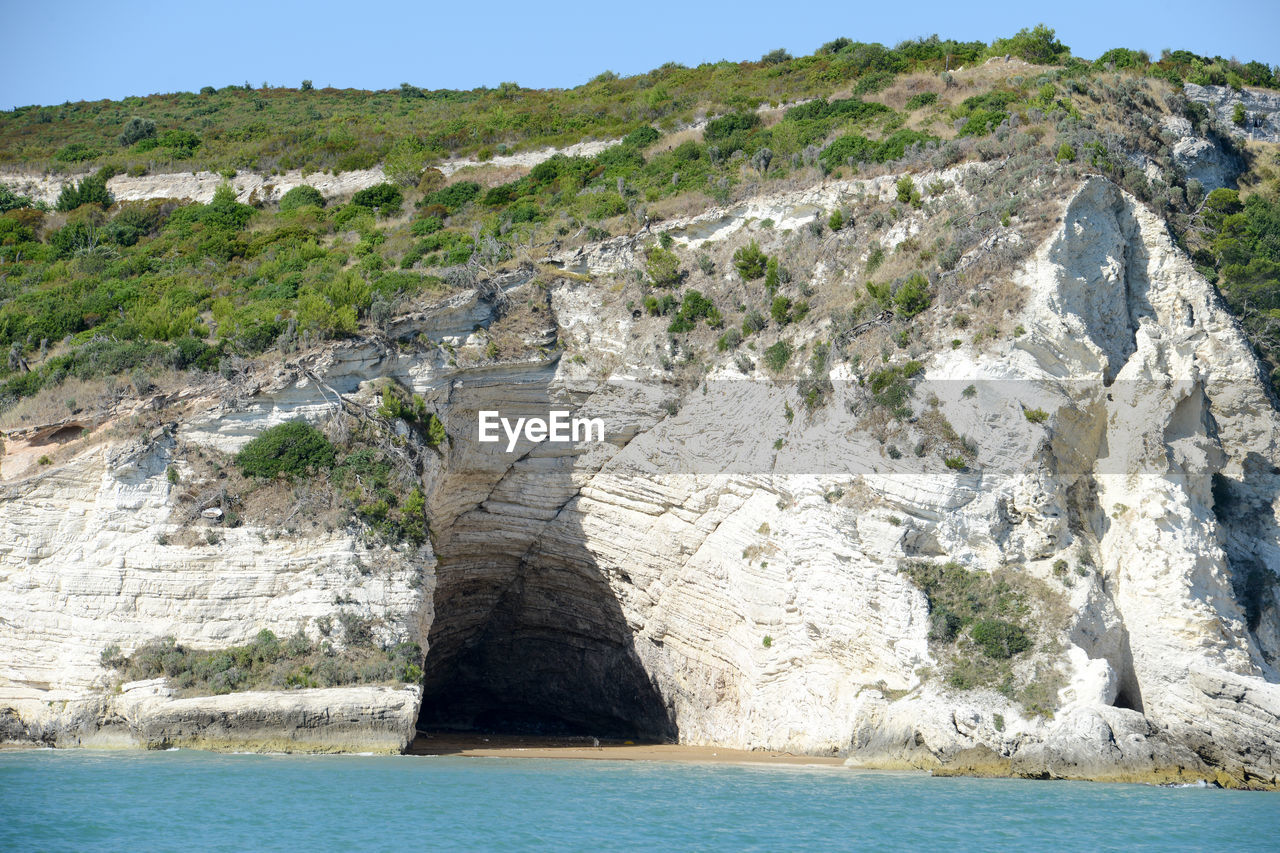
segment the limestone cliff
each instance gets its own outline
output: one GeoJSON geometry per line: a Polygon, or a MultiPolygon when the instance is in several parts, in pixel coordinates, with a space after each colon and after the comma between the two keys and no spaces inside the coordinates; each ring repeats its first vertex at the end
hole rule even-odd
{"type": "MultiPolygon", "coordinates": [[[[585,731],[626,733],[703,744],[847,755],[851,764],[1038,776],[1172,780],[1211,778],[1238,786],[1275,787],[1280,769],[1279,421],[1246,339],[1153,213],[1101,178],[1086,178],[1061,204],[1057,223],[1013,276],[1009,334],[983,346],[949,345],[950,331],[936,323],[920,350],[913,419],[890,423],[876,414],[865,362],[835,365],[821,407],[804,407],[798,386],[722,360],[696,382],[663,382],[642,317],[613,292],[567,274],[545,283],[551,327],[537,332],[583,356],[492,361],[477,355],[500,304],[541,293],[529,274],[513,274],[489,290],[396,322],[389,335],[448,343],[425,351],[368,339],[297,357],[260,376],[240,406],[194,395],[172,427],[125,439],[99,431],[66,440],[53,467],[20,464],[56,439],[47,432],[10,436],[0,473],[0,735],[15,740],[325,749],[399,749],[423,725],[552,718],[585,731]],[[378,377],[393,377],[424,397],[447,423],[450,441],[423,476],[433,536],[427,545],[373,550],[351,529],[283,535],[253,524],[226,530],[216,544],[166,544],[176,506],[165,473],[180,444],[234,450],[265,427],[300,415],[319,422],[341,397],[359,398],[378,377]],[[151,684],[111,692],[99,652],[165,634],[204,647],[243,641],[262,629],[316,632],[316,621],[351,606],[379,620],[386,637],[417,641],[425,651],[421,688],[337,688],[180,699],[151,684]],[[1011,663],[1010,679],[1050,685],[1046,708],[992,686],[960,688],[943,676],[951,653],[932,640],[930,602],[910,572],[920,562],[1007,576],[1027,588],[1026,615],[1038,626],[1034,652],[1011,663]],[[479,410],[537,415],[558,406],[605,419],[605,444],[480,444],[475,437],[479,410]],[[976,437],[963,465],[895,449],[943,441],[938,435],[976,437]]],[[[767,216],[781,229],[802,227],[828,209],[893,194],[891,176],[775,195],[662,225],[679,247],[702,247],[767,216]]],[[[576,274],[599,274],[636,265],[637,242],[621,238],[552,260],[576,274]]],[[[917,178],[964,184],[964,169],[917,178]]],[[[886,246],[914,234],[907,218],[886,246]]],[[[825,281],[820,257],[807,275],[825,281]]]]}

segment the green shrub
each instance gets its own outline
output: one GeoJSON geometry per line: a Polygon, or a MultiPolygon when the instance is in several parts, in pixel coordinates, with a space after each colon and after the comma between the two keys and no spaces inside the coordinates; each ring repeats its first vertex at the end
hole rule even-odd
{"type": "MultiPolygon", "coordinates": [[[[0,214],[13,210],[36,206],[31,198],[17,195],[6,185],[0,183],[0,214]]],[[[0,235],[0,244],[5,244],[4,235],[0,235]]],[[[26,239],[30,240],[32,235],[28,235],[26,239]]]]}
{"type": "Polygon", "coordinates": [[[714,303],[697,290],[690,290],[685,295],[676,317],[668,327],[668,331],[674,334],[692,331],[696,327],[698,320],[705,319],[712,328],[717,328],[723,324],[721,315],[714,303]]]}
{"type": "Polygon", "coordinates": [[[660,137],[659,132],[652,127],[647,125],[643,125],[630,133],[623,138],[623,145],[634,148],[642,148],[647,147],[657,141],[660,137]]]}
{"type": "Polygon", "coordinates": [[[844,135],[836,139],[819,153],[819,159],[825,171],[829,172],[846,163],[881,163],[902,158],[910,147],[937,141],[937,137],[923,132],[900,128],[882,140],[874,141],[857,134],[844,135]]]}
{"type": "Polygon", "coordinates": [[[172,129],[164,132],[156,138],[156,145],[164,149],[173,159],[189,159],[201,145],[203,141],[193,132],[177,129],[172,129]]]}
{"type": "Polygon", "coordinates": [[[1075,150],[1068,142],[1063,142],[1059,147],[1057,154],[1055,158],[1057,162],[1062,163],[1074,162],[1077,155],[1075,150]]]}
{"type": "Polygon", "coordinates": [[[324,469],[332,468],[336,460],[336,449],[321,432],[304,421],[293,421],[270,428],[248,443],[236,456],[236,462],[246,476],[271,478],[283,473],[288,476],[306,476],[324,469]]]}
{"type": "Polygon", "coordinates": [[[145,139],[156,137],[156,125],[154,120],[135,116],[127,122],[118,137],[119,144],[124,148],[145,139]]]}
{"type": "Polygon", "coordinates": [[[783,327],[792,321],[791,309],[792,307],[792,300],[784,296],[778,296],[773,299],[770,308],[770,316],[779,327],[783,327]]]}
{"type": "Polygon", "coordinates": [[[403,193],[400,187],[393,183],[386,182],[361,190],[352,195],[351,204],[379,212],[382,216],[389,216],[399,212],[403,203],[403,193]]]}
{"type": "Polygon", "coordinates": [[[833,211],[828,218],[827,225],[834,232],[838,231],[844,226],[844,218],[842,212],[838,209],[833,211]]]}
{"type": "MultiPolygon", "coordinates": [[[[139,645],[131,656],[124,656],[116,644],[107,645],[99,656],[102,666],[117,670],[122,681],[161,677],[188,695],[224,694],[240,690],[277,688],[328,687],[361,683],[414,683],[421,678],[421,649],[414,643],[397,643],[381,648],[374,642],[373,621],[348,611],[339,611],[338,618],[346,644],[339,650],[328,640],[313,644],[301,630],[284,641],[265,628],[246,644],[207,650],[196,649],[177,643],[173,637],[158,638],[139,645]]],[[[323,632],[332,630],[332,621],[327,617],[317,622],[323,632]]]]}
{"type": "Polygon", "coordinates": [[[780,283],[782,278],[779,264],[777,258],[771,256],[766,264],[765,285],[766,292],[771,296],[775,293],[780,283]]]}
{"type": "Polygon", "coordinates": [[[920,373],[923,368],[920,362],[913,360],[901,366],[887,367],[871,373],[868,377],[869,389],[876,404],[889,410],[895,418],[904,419],[911,415],[911,410],[907,403],[913,392],[909,380],[920,373]]]}
{"type": "Polygon", "coordinates": [[[1042,424],[1048,419],[1049,415],[1045,410],[1037,408],[1029,408],[1023,407],[1023,414],[1027,421],[1034,424],[1042,424]]]}
{"type": "Polygon", "coordinates": [[[974,622],[969,634],[986,656],[996,659],[1006,659],[1031,648],[1031,642],[1022,628],[1010,622],[999,619],[984,619],[974,622]]]}
{"type": "Polygon", "coordinates": [[[762,277],[766,271],[768,260],[768,256],[761,251],[756,241],[752,240],[749,244],[736,250],[733,255],[733,262],[737,270],[744,281],[750,281],[762,277]]]}
{"type": "Polygon", "coordinates": [[[1042,23],[1031,29],[1024,28],[1011,38],[993,40],[989,55],[1013,55],[1034,64],[1058,64],[1070,56],[1070,49],[1056,39],[1056,31],[1042,23]]]}
{"type": "Polygon", "coordinates": [[[440,218],[433,216],[428,216],[414,221],[410,228],[410,232],[415,236],[421,237],[436,233],[443,228],[443,223],[440,218]]]}
{"type": "Polygon", "coordinates": [[[237,201],[235,192],[229,184],[224,183],[217,188],[213,197],[207,205],[190,207],[181,211],[184,215],[201,222],[213,229],[226,232],[236,232],[242,230],[248,223],[254,212],[252,207],[237,201]]]}
{"type": "Polygon", "coordinates": [[[905,109],[909,112],[928,106],[935,104],[938,99],[938,94],[931,92],[918,93],[910,97],[905,104],[905,109]]]}
{"type": "Polygon", "coordinates": [[[921,273],[914,273],[903,282],[894,293],[892,299],[894,311],[899,316],[905,319],[909,319],[927,309],[931,303],[931,297],[928,287],[928,281],[921,273]]]}
{"type": "MultiPolygon", "coordinates": [[[[1024,591],[1002,578],[980,571],[970,571],[953,562],[944,564],[912,563],[902,569],[927,597],[930,611],[930,640],[941,643],[953,643],[964,628],[983,622],[1000,622],[1018,627],[1018,621],[1026,611],[1024,591]]],[[[984,627],[979,633],[986,637],[997,638],[1001,643],[1014,634],[995,627],[984,627]]],[[[1011,640],[1013,646],[1019,645],[1019,641],[1011,640]]]]}
{"type": "Polygon", "coordinates": [[[115,202],[112,194],[107,190],[105,178],[100,175],[93,175],[85,178],[74,186],[70,184],[63,186],[55,206],[58,211],[70,211],[86,204],[98,204],[104,209],[109,207],[115,202]]]}
{"type": "Polygon", "coordinates": [[[287,212],[310,206],[322,208],[326,205],[325,197],[315,188],[305,184],[291,188],[280,199],[279,206],[280,212],[287,212]]]}
{"type": "Polygon", "coordinates": [[[53,156],[55,160],[65,163],[78,163],[92,160],[101,155],[101,151],[84,143],[71,143],[58,150],[53,156]]]}
{"type": "Polygon", "coordinates": [[[765,350],[763,354],[763,362],[766,368],[776,374],[781,373],[789,363],[794,353],[792,346],[786,340],[780,340],[765,350]]]}
{"type": "Polygon", "coordinates": [[[660,287],[670,287],[676,285],[683,279],[684,275],[680,268],[679,258],[672,252],[660,246],[652,246],[648,252],[646,262],[646,270],[653,285],[660,287]]]}
{"type": "Polygon", "coordinates": [[[456,212],[480,195],[481,188],[478,183],[470,181],[460,181],[425,195],[419,204],[424,207],[438,205],[444,208],[450,213],[456,212]]]}
{"type": "Polygon", "coordinates": [[[730,113],[708,122],[704,129],[703,138],[706,143],[715,144],[728,153],[745,147],[747,135],[761,124],[760,116],[753,112],[730,113]]]}

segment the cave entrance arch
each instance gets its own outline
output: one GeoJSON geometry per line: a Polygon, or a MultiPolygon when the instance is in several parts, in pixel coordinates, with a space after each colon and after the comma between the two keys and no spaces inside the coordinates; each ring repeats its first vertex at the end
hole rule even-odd
{"type": "Polygon", "coordinates": [[[449,537],[442,538],[434,599],[435,616],[429,636],[423,683],[424,690],[418,730],[557,736],[588,736],[671,743],[678,737],[673,715],[635,651],[633,634],[612,587],[591,558],[573,524],[562,520],[546,524],[541,539],[518,556],[503,550],[502,542],[519,549],[523,537],[517,535],[519,520],[477,511],[462,517],[449,537]]]}

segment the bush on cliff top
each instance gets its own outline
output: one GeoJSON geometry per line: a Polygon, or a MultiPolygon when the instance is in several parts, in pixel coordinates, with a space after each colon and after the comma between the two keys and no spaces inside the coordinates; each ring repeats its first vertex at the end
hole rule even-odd
{"type": "Polygon", "coordinates": [[[336,460],[336,449],[319,430],[302,421],[294,421],[270,428],[246,445],[236,457],[236,462],[246,476],[270,478],[282,473],[291,476],[305,476],[316,471],[333,467],[336,460]]]}

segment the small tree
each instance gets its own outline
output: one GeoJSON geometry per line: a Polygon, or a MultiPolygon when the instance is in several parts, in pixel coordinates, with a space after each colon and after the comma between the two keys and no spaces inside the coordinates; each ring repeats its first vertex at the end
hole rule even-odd
{"type": "Polygon", "coordinates": [[[777,296],[772,301],[770,310],[770,314],[775,323],[781,328],[791,322],[792,318],[791,310],[793,302],[790,298],[783,296],[777,296]]]}
{"type": "Polygon", "coordinates": [[[780,268],[776,257],[770,257],[766,263],[765,288],[767,293],[772,297],[776,292],[781,280],[780,268]]]}
{"type": "Polygon", "coordinates": [[[115,202],[112,194],[107,190],[105,177],[99,174],[86,177],[75,186],[69,184],[63,187],[55,206],[58,211],[70,211],[86,204],[98,204],[104,209],[109,207],[115,202]]]}
{"type": "Polygon", "coordinates": [[[406,187],[412,187],[418,185],[429,158],[428,152],[414,139],[405,139],[395,144],[385,157],[383,165],[384,173],[396,184],[406,187]]]}
{"type": "Polygon", "coordinates": [[[766,147],[761,147],[752,157],[751,162],[754,168],[764,177],[774,156],[772,150],[766,147]]]}
{"type": "Polygon", "coordinates": [[[1070,54],[1070,49],[1056,39],[1056,31],[1042,23],[1029,30],[1025,28],[1012,37],[994,41],[990,50],[991,55],[1013,55],[1034,64],[1053,64],[1065,60],[1070,54]]]}
{"type": "Polygon", "coordinates": [[[155,138],[157,132],[155,122],[149,118],[133,117],[126,124],[118,137],[118,142],[123,148],[145,139],[155,138]]]}
{"type": "Polygon", "coordinates": [[[896,182],[896,195],[899,202],[906,203],[911,203],[913,198],[917,196],[917,192],[913,180],[910,175],[905,175],[896,182]]]}
{"type": "Polygon", "coordinates": [[[680,268],[679,258],[672,252],[660,246],[654,246],[649,250],[646,262],[646,270],[653,285],[660,287],[669,287],[678,284],[684,276],[680,268]]]}
{"type": "Polygon", "coordinates": [[[838,231],[844,226],[844,218],[842,213],[839,209],[835,209],[830,215],[828,219],[828,226],[833,232],[838,231]]]}
{"type": "Polygon", "coordinates": [[[750,281],[762,277],[765,273],[768,260],[768,256],[762,252],[756,241],[752,240],[748,246],[741,247],[734,252],[733,259],[735,267],[744,281],[750,281]]]}
{"type": "Polygon", "coordinates": [[[238,231],[244,228],[255,211],[251,206],[237,202],[235,192],[229,184],[223,183],[215,191],[213,199],[206,205],[201,218],[208,226],[226,231],[238,231]]]}
{"type": "Polygon", "coordinates": [[[897,315],[906,319],[913,317],[928,308],[931,303],[931,297],[928,287],[928,281],[921,273],[912,273],[893,295],[893,304],[894,310],[897,315]]]}

